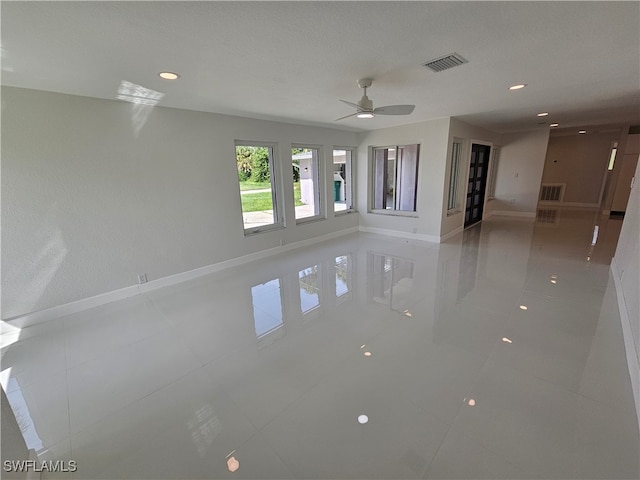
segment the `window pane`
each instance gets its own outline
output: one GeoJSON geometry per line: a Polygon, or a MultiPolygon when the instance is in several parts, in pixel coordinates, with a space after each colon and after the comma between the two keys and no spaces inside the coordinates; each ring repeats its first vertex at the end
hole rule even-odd
{"type": "Polygon", "coordinates": [[[373,209],[385,209],[387,201],[387,169],[388,149],[384,148],[374,149],[374,200],[373,209]]]}
{"type": "Polygon", "coordinates": [[[614,169],[614,164],[617,151],[617,142],[615,142],[612,148],[608,164],[608,170],[610,171],[614,169]]]}
{"type": "Polygon", "coordinates": [[[460,151],[461,143],[454,143],[452,150],[452,157],[450,175],[449,189],[448,206],[448,210],[456,209],[457,205],[457,197],[460,155],[460,151]]]}
{"type": "Polygon", "coordinates": [[[492,155],[492,159],[490,167],[490,174],[488,192],[488,198],[494,198],[495,196],[496,180],[498,168],[499,152],[499,148],[495,147],[493,150],[492,155]]]}
{"type": "Polygon", "coordinates": [[[373,182],[373,208],[377,209],[407,211],[411,212],[416,211],[418,170],[419,144],[402,146],[379,148],[374,149],[373,170],[374,177],[373,182]]]}
{"type": "Polygon", "coordinates": [[[334,211],[337,212],[352,210],[352,191],[351,170],[353,150],[339,150],[333,149],[333,178],[332,191],[334,202],[334,211]]]}
{"type": "Polygon", "coordinates": [[[278,223],[274,183],[273,160],[273,148],[269,146],[243,145],[236,145],[236,156],[238,176],[241,198],[243,221],[245,231],[257,231],[262,227],[278,223]]]}
{"type": "Polygon", "coordinates": [[[296,147],[292,149],[293,186],[294,188],[295,216],[296,220],[307,218],[312,218],[321,215],[320,200],[319,167],[318,152],[318,148],[296,147]]]}
{"type": "Polygon", "coordinates": [[[408,146],[397,147],[396,175],[395,198],[395,206],[396,210],[405,211],[416,211],[416,205],[417,186],[418,164],[418,145],[406,145],[408,146]]]}

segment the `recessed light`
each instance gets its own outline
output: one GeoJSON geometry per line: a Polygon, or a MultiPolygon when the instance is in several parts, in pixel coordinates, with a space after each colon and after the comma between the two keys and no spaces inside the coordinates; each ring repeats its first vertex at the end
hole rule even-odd
{"type": "Polygon", "coordinates": [[[560,125],[557,123],[554,123],[550,124],[550,127],[557,127],[560,125]]]}
{"type": "Polygon", "coordinates": [[[581,134],[585,134],[587,133],[586,130],[581,130],[577,133],[581,134]]]}
{"type": "Polygon", "coordinates": [[[509,90],[518,90],[523,88],[527,86],[527,84],[517,84],[509,87],[509,90]]]}
{"type": "Polygon", "coordinates": [[[168,80],[175,80],[181,77],[180,76],[180,75],[176,73],[172,72],[161,72],[157,74],[162,78],[168,80]]]}
{"type": "Polygon", "coordinates": [[[538,113],[537,116],[540,117],[548,116],[550,114],[547,112],[540,112],[542,113],[538,113]]]}
{"type": "Polygon", "coordinates": [[[520,305],[519,309],[520,307],[520,309],[525,311],[528,310],[528,307],[524,305],[520,305]]]}
{"type": "Polygon", "coordinates": [[[232,473],[237,471],[239,468],[239,461],[233,456],[229,458],[228,457],[227,463],[228,471],[232,473]]]}
{"type": "Polygon", "coordinates": [[[369,419],[367,415],[366,415],[363,414],[358,416],[358,421],[360,424],[364,424],[368,423],[369,419]]]}

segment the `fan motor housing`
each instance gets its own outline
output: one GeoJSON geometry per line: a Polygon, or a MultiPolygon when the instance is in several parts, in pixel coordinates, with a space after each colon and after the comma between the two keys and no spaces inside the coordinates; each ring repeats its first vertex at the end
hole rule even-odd
{"type": "Polygon", "coordinates": [[[365,78],[358,80],[358,82],[357,83],[360,88],[368,88],[372,85],[373,79],[369,78],[365,78]]]}

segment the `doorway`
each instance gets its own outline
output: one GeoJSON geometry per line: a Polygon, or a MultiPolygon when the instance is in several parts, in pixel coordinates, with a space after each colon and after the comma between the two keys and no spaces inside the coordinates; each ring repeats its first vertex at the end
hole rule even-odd
{"type": "Polygon", "coordinates": [[[464,228],[479,222],[482,218],[483,212],[489,162],[491,147],[488,145],[476,144],[472,144],[466,200],[464,228]]]}

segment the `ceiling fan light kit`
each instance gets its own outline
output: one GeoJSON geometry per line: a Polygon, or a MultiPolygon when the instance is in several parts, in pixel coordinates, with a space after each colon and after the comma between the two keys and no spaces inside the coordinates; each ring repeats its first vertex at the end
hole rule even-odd
{"type": "Polygon", "coordinates": [[[373,118],[377,115],[407,115],[412,113],[415,107],[414,105],[391,105],[382,107],[374,108],[373,103],[367,96],[367,88],[371,87],[374,79],[368,78],[359,79],[357,83],[359,87],[364,89],[363,95],[358,103],[342,100],[340,101],[356,109],[356,112],[336,119],[337,121],[354,116],[358,118],[373,118]]]}

